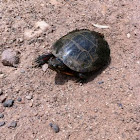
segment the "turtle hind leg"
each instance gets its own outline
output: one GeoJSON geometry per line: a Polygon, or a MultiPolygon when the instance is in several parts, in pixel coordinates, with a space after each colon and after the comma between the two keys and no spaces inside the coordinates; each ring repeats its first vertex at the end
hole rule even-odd
{"type": "Polygon", "coordinates": [[[86,74],[82,73],[75,72],[71,70],[69,71],[61,71],[61,73],[66,75],[76,77],[77,78],[76,83],[86,83],[87,79],[88,78],[86,74]]]}
{"type": "Polygon", "coordinates": [[[46,63],[48,63],[48,60],[52,57],[53,57],[55,56],[51,53],[47,54],[44,54],[40,56],[39,56],[35,59],[36,67],[39,67],[45,64],[46,63]]]}
{"type": "Polygon", "coordinates": [[[87,79],[87,75],[83,73],[78,73],[78,77],[82,79],[87,79]]]}
{"type": "Polygon", "coordinates": [[[77,73],[77,76],[78,78],[76,82],[77,82],[80,83],[78,82],[82,83],[86,83],[87,81],[88,75],[84,73],[77,73]]]}

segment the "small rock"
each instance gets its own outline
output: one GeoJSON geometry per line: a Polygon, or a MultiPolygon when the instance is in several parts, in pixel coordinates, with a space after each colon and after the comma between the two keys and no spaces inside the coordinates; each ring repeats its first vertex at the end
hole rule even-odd
{"type": "Polygon", "coordinates": [[[20,102],[22,101],[22,98],[20,97],[18,97],[17,101],[20,102]]]}
{"type": "Polygon", "coordinates": [[[5,75],[4,74],[0,74],[0,77],[1,79],[4,78],[5,75]]]}
{"type": "Polygon", "coordinates": [[[58,5],[59,2],[56,0],[50,0],[50,3],[53,5],[58,5]]]}
{"type": "Polygon", "coordinates": [[[3,118],[4,116],[4,114],[0,113],[0,118],[3,118]]]}
{"type": "Polygon", "coordinates": [[[21,69],[20,71],[21,73],[25,73],[25,70],[21,69]]]}
{"type": "Polygon", "coordinates": [[[95,107],[94,112],[97,113],[98,111],[97,107],[96,109],[95,107]]]}
{"type": "Polygon", "coordinates": [[[98,84],[103,84],[105,82],[103,81],[99,81],[98,84]]]}
{"type": "Polygon", "coordinates": [[[19,62],[19,52],[17,51],[15,51],[11,49],[6,49],[8,50],[3,51],[2,56],[2,62],[4,66],[10,66],[17,67],[17,65],[19,62]]]}
{"type": "Polygon", "coordinates": [[[120,103],[118,103],[118,106],[122,109],[123,109],[123,105],[120,103]]]}
{"type": "Polygon", "coordinates": [[[18,38],[18,43],[23,43],[24,41],[24,39],[22,38],[18,38]]]}
{"type": "Polygon", "coordinates": [[[131,38],[129,37],[131,36],[129,32],[127,35],[127,38],[131,38]]]}
{"type": "Polygon", "coordinates": [[[38,21],[37,23],[36,21],[35,27],[38,28],[39,28],[43,31],[44,31],[50,27],[49,24],[44,21],[38,21]]]}
{"type": "Polygon", "coordinates": [[[9,107],[13,106],[14,102],[14,100],[10,99],[8,100],[6,100],[3,104],[4,107],[9,107]]]}
{"type": "Polygon", "coordinates": [[[30,102],[29,105],[31,108],[33,106],[33,102],[30,102]]]}
{"type": "Polygon", "coordinates": [[[49,124],[52,129],[53,129],[55,133],[58,133],[60,130],[58,125],[50,123],[51,124],[49,124]]]}
{"type": "Polygon", "coordinates": [[[17,126],[17,122],[16,121],[12,121],[8,126],[8,128],[15,128],[17,126]]]}
{"type": "Polygon", "coordinates": [[[3,93],[2,89],[0,89],[0,95],[4,94],[3,93]]]}
{"type": "Polygon", "coordinates": [[[0,103],[3,103],[6,99],[8,97],[5,96],[0,99],[0,103]]]}
{"type": "Polygon", "coordinates": [[[140,61],[136,61],[137,64],[140,64],[140,61]]]}
{"type": "Polygon", "coordinates": [[[33,97],[32,95],[27,95],[26,98],[27,100],[31,100],[33,97]]]}
{"type": "Polygon", "coordinates": [[[4,120],[3,122],[0,122],[0,127],[5,125],[5,124],[4,120]]]}
{"type": "Polygon", "coordinates": [[[48,64],[44,64],[42,67],[42,69],[45,73],[48,68],[48,64]]]}
{"type": "MultiPolygon", "coordinates": [[[[48,24],[44,21],[38,21],[37,23],[36,21],[35,27],[34,25],[33,29],[26,29],[24,33],[24,35],[27,39],[31,39],[40,35],[41,33],[42,35],[42,31],[43,32],[50,28],[50,25],[48,24]]],[[[30,44],[32,42],[31,40],[30,44]]]]}

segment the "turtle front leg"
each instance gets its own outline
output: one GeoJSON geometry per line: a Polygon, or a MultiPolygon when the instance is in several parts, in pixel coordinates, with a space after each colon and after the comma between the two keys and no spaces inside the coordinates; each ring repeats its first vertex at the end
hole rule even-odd
{"type": "Polygon", "coordinates": [[[39,56],[35,59],[36,67],[39,67],[45,64],[46,63],[48,63],[48,60],[52,57],[53,57],[55,56],[51,53],[47,54],[46,54],[39,56]]]}

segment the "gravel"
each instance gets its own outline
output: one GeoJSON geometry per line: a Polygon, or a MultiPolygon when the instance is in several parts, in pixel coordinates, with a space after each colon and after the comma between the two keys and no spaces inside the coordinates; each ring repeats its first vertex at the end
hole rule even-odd
{"type": "Polygon", "coordinates": [[[1,122],[0,123],[0,127],[5,125],[5,122],[3,121],[1,122]]]}
{"type": "Polygon", "coordinates": [[[16,121],[12,121],[8,126],[8,128],[15,128],[17,126],[17,122],[16,121]]]}
{"type": "Polygon", "coordinates": [[[52,129],[53,129],[55,133],[58,133],[60,130],[58,125],[50,123],[51,124],[49,124],[52,129]]]}
{"type": "Polygon", "coordinates": [[[26,98],[27,100],[31,100],[33,97],[32,95],[27,95],[26,98]]]}
{"type": "Polygon", "coordinates": [[[21,73],[25,73],[25,70],[23,69],[20,70],[21,73]]]}
{"type": "Polygon", "coordinates": [[[104,81],[99,81],[98,83],[99,85],[104,83],[104,81]]]}
{"type": "Polygon", "coordinates": [[[6,100],[3,104],[4,107],[9,107],[13,106],[14,102],[14,100],[10,99],[8,100],[6,100]]]}
{"type": "Polygon", "coordinates": [[[6,102],[4,101],[8,98],[5,96],[0,99],[0,103],[6,102]]]}
{"type": "Polygon", "coordinates": [[[20,97],[18,97],[17,101],[20,102],[22,101],[22,98],[20,97]]]}
{"type": "Polygon", "coordinates": [[[0,95],[4,94],[3,93],[2,89],[0,89],[0,95]]]}
{"type": "Polygon", "coordinates": [[[122,109],[124,108],[122,104],[120,103],[116,104],[122,109]]]}
{"type": "Polygon", "coordinates": [[[4,116],[4,114],[0,113],[0,118],[3,118],[4,116]]]}

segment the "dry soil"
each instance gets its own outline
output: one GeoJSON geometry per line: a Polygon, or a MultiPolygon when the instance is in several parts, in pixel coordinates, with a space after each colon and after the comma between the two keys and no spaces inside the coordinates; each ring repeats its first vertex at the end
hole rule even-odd
{"type": "Polygon", "coordinates": [[[13,106],[9,108],[5,108],[0,102],[0,113],[4,114],[4,118],[0,118],[0,122],[5,122],[5,125],[0,127],[0,140],[140,140],[140,59],[140,0],[0,0],[0,55],[5,49],[10,48],[20,52],[20,62],[17,68],[4,66],[0,62],[0,89],[4,92],[0,97],[1,102],[4,98],[11,99],[15,101],[13,106]],[[111,50],[111,61],[110,65],[98,74],[91,75],[87,83],[83,84],[77,83],[75,78],[59,74],[49,69],[45,72],[40,68],[33,68],[32,65],[35,58],[40,54],[51,51],[51,47],[54,42],[64,35],[73,30],[84,28],[94,30],[103,34],[108,42],[111,50]],[[50,122],[58,125],[61,130],[57,133],[54,132],[49,125],[50,122]],[[8,126],[12,121],[17,121],[17,126],[11,130],[8,126]],[[37,28],[38,23],[41,23],[46,27],[41,29],[37,28]],[[105,28],[95,27],[95,24],[108,26],[105,28]],[[16,101],[19,97],[23,98],[21,102],[16,101]],[[32,96],[32,99],[27,98],[28,94],[32,96]]]}

